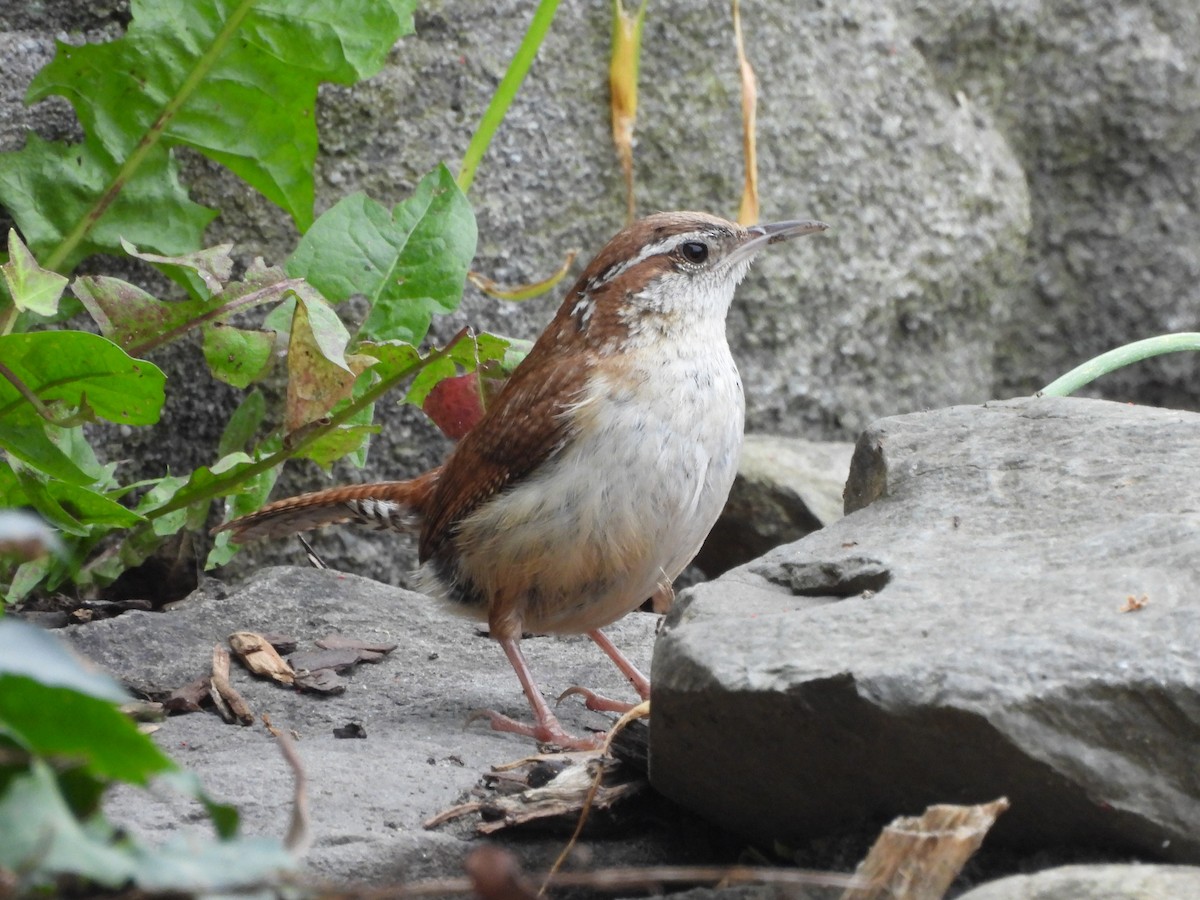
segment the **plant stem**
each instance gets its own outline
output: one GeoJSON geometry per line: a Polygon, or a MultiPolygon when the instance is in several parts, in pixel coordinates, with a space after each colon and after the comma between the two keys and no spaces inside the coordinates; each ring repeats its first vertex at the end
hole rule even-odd
{"type": "Polygon", "coordinates": [[[151,152],[159,143],[168,124],[176,115],[210,71],[255,4],[257,0],[243,0],[232,13],[206,52],[202,55],[174,95],[167,103],[122,165],[106,189],[42,263],[44,268],[57,272],[105,213],[151,152]]]}
{"type": "Polygon", "coordinates": [[[218,478],[201,490],[190,492],[182,490],[163,506],[145,513],[145,518],[151,522],[165,515],[201,501],[206,501],[222,495],[232,486],[256,476],[284,462],[338,427],[400,382],[450,353],[457,343],[469,333],[469,329],[464,328],[443,347],[401,369],[368,390],[357,400],[335,415],[324,424],[307,432],[293,444],[247,467],[218,478]]]}
{"type": "Polygon", "coordinates": [[[528,72],[550,26],[558,6],[559,0],[541,0],[527,31],[502,80],[494,93],[472,137],[464,156],[459,174],[456,180],[461,191],[465,194],[469,191],[477,169],[492,139],[528,72]]]}
{"type": "Polygon", "coordinates": [[[1037,396],[1065,397],[1099,377],[1114,370],[1157,355],[1185,350],[1200,350],[1200,333],[1174,333],[1140,340],[1106,352],[1082,364],[1055,380],[1038,392],[1037,396]]]}

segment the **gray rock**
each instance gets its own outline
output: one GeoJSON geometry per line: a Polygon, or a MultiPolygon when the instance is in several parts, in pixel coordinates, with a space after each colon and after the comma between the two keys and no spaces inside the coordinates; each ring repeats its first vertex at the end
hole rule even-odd
{"type": "MultiPolygon", "coordinates": [[[[350,575],[312,569],[275,568],[264,570],[231,592],[213,583],[166,613],[130,613],[64,631],[78,649],[139,692],[160,692],[184,685],[209,669],[213,645],[242,629],[290,633],[307,650],[328,633],[400,644],[379,663],[360,665],[347,675],[347,692],[329,697],[302,694],[250,676],[235,663],[231,679],[257,715],[268,714],[275,727],[298,734],[297,748],[307,772],[314,844],[305,861],[314,874],[345,881],[385,884],[404,879],[462,874],[461,861],[472,845],[467,823],[425,832],[421,822],[459,801],[491,766],[528,755],[535,747],[526,739],[490,731],[483,723],[465,724],[472,708],[493,708],[526,720],[530,714],[516,679],[498,647],[468,622],[426,597],[350,575]],[[364,726],[367,739],[335,739],[333,729],[352,721],[364,726]]],[[[246,833],[283,836],[289,824],[292,777],[266,728],[228,725],[206,711],[168,718],[154,737],[175,760],[197,773],[212,794],[239,807],[246,833]]],[[[587,639],[532,638],[524,642],[530,664],[551,696],[578,682],[620,699],[632,694],[622,677],[587,639]]],[[[597,864],[644,863],[656,858],[689,861],[717,853],[698,827],[654,828],[631,820],[618,841],[587,841],[597,864]]],[[[171,793],[153,799],[133,789],[115,792],[107,811],[113,820],[156,842],[180,832],[210,833],[195,805],[171,793]]],[[[657,617],[633,614],[609,629],[616,643],[643,665],[648,658],[657,617]]],[[[515,845],[530,870],[545,870],[561,848],[566,836],[526,837],[515,845]]],[[[605,727],[610,719],[567,699],[559,710],[566,728],[605,727]]]]}
{"type": "MultiPolygon", "coordinates": [[[[914,43],[941,89],[984,114],[1018,159],[1030,191],[1031,225],[1023,288],[1014,291],[995,347],[996,395],[1030,393],[1074,365],[1116,345],[1165,332],[1193,330],[1200,296],[1200,257],[1196,240],[1200,209],[1200,17],[1192,0],[1129,5],[1070,1],[1049,5],[1001,0],[930,0],[907,7],[904,16],[914,43]]],[[[1176,354],[1113,373],[1094,388],[1105,397],[1196,409],[1199,359],[1193,354],[1176,354]]]]}
{"type": "Polygon", "coordinates": [[[937,802],[974,803],[1005,795],[1013,803],[987,840],[1019,846],[1089,845],[1171,861],[1200,860],[1200,803],[1195,748],[1200,742],[1200,620],[1195,593],[1200,555],[1200,493],[1192,468],[1200,446],[1200,415],[1087,400],[1025,399],[880,420],[860,439],[847,491],[849,515],[825,529],[681,595],[655,650],[651,782],[668,796],[758,840],[795,845],[831,830],[914,812],[937,802]]]}
{"type": "MultiPolygon", "coordinates": [[[[751,429],[843,440],[883,413],[990,397],[996,325],[1025,283],[1024,256],[1030,224],[1030,198],[1016,156],[986,111],[964,104],[934,80],[906,22],[892,9],[859,1],[798,12],[785,3],[747,7],[743,17],[760,88],[758,149],[764,218],[818,216],[835,228],[763,261],[739,295],[729,331],[746,382],[751,429]]],[[[590,255],[623,224],[625,206],[620,172],[611,146],[607,78],[612,8],[606,4],[563,4],[531,73],[487,154],[471,192],[481,231],[475,269],[505,283],[543,278],[573,245],[590,255]]],[[[348,192],[361,189],[389,205],[405,198],[420,176],[444,158],[454,167],[524,31],[530,6],[513,0],[489,5],[451,0],[417,10],[417,33],[399,42],[383,73],[355,87],[325,86],[319,97],[318,209],[324,209],[348,192]]],[[[742,183],[739,85],[728,17],[684,0],[666,0],[650,9],[645,28],[636,168],[640,209],[697,208],[734,214],[742,183]]],[[[79,30],[72,40],[111,35],[117,11],[112,3],[73,4],[54,0],[35,18],[15,12],[0,17],[0,51],[11,65],[0,95],[0,150],[18,149],[30,126],[60,134],[72,127],[62,102],[23,108],[19,101],[59,30],[79,30]]],[[[220,430],[235,400],[219,389],[170,403],[160,428],[115,435],[105,449],[131,480],[211,462],[220,430]]],[[[186,151],[181,160],[195,199],[223,209],[209,233],[210,241],[233,240],[241,257],[283,261],[298,237],[286,217],[220,168],[186,151]]],[[[412,411],[385,402],[378,407],[385,426],[364,473],[337,472],[334,478],[396,479],[438,462],[446,443],[412,411]]],[[[471,290],[460,313],[437,322],[433,340],[445,340],[463,324],[521,337],[533,336],[548,320],[562,293],[521,304],[498,303],[471,290]]],[[[402,554],[375,554],[352,534],[322,538],[319,551],[333,564],[402,585],[413,561],[402,554]]],[[[195,346],[155,356],[171,373],[170,387],[201,382],[195,346]]],[[[284,476],[276,495],[328,485],[330,478],[307,464],[284,476]]],[[[232,572],[269,560],[303,559],[290,545],[269,544],[253,549],[232,572]]]]}
{"type": "Polygon", "coordinates": [[[725,508],[697,557],[696,564],[710,577],[747,562],[783,544],[797,540],[841,517],[843,505],[843,490],[853,450],[853,444],[840,442],[818,442],[772,435],[752,434],[746,436],[738,471],[725,508]]]}
{"type": "Polygon", "coordinates": [[[1030,875],[1011,876],[980,886],[961,895],[959,900],[1176,900],[1200,896],[1200,868],[1181,866],[1149,865],[1107,865],[1085,866],[1080,865],[1057,868],[1030,875]]]}

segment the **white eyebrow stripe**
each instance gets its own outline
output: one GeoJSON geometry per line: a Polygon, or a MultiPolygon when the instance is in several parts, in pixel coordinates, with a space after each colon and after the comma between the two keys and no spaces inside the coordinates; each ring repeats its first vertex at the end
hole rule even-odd
{"type": "Polygon", "coordinates": [[[674,249],[681,244],[690,240],[700,240],[712,236],[706,232],[696,231],[671,236],[655,243],[647,245],[634,257],[625,261],[606,272],[589,284],[589,289],[594,289],[612,281],[631,268],[652,257],[674,249]]]}

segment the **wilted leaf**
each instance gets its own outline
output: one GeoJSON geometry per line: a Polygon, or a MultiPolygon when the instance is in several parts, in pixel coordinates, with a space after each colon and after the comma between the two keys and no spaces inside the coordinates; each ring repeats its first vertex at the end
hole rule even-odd
{"type": "Polygon", "coordinates": [[[196,297],[205,297],[219,294],[232,276],[233,262],[230,252],[234,246],[231,242],[181,255],[169,256],[142,252],[134,245],[122,238],[121,244],[126,253],[150,263],[174,281],[184,286],[196,297]]]}
{"type": "Polygon", "coordinates": [[[54,272],[41,268],[19,237],[15,229],[10,229],[8,237],[9,260],[0,267],[10,297],[16,309],[22,312],[28,311],[46,317],[52,316],[57,312],[59,300],[69,280],[54,272]]]}
{"type": "Polygon", "coordinates": [[[186,332],[188,323],[203,315],[210,305],[205,301],[198,300],[163,302],[136,286],[117,278],[106,276],[81,276],[72,283],[72,291],[99,326],[103,335],[134,355],[144,354],[151,347],[168,342],[173,334],[186,332]]]}
{"type": "Polygon", "coordinates": [[[326,415],[335,404],[350,394],[356,377],[346,361],[344,353],[350,335],[329,306],[317,298],[298,298],[292,322],[288,353],[287,407],[285,417],[285,430],[292,432],[326,415]]]}
{"type": "Polygon", "coordinates": [[[452,312],[460,302],[470,261],[474,255],[477,235],[473,211],[446,168],[442,165],[419,183],[412,197],[390,210],[362,194],[349,195],[321,216],[305,236],[287,264],[287,272],[294,277],[304,277],[331,302],[337,303],[355,295],[365,296],[372,308],[358,336],[375,341],[398,339],[415,345],[425,337],[433,314],[452,312]]]}

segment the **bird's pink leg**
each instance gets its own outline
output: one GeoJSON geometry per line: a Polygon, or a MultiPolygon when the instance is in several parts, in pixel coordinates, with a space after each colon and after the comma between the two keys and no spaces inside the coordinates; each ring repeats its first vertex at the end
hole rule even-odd
{"type": "MultiPolygon", "coordinates": [[[[650,695],[650,682],[640,671],[600,630],[596,629],[586,633],[614,663],[631,684],[642,700],[648,700],[650,695]]],[[[560,703],[566,696],[579,695],[585,699],[586,708],[597,711],[625,713],[634,708],[635,704],[609,699],[581,686],[573,686],[558,697],[560,703]]]]}
{"type": "Polygon", "coordinates": [[[551,744],[569,750],[593,749],[601,745],[604,739],[603,735],[593,735],[586,738],[575,737],[564,730],[538,689],[516,638],[500,638],[498,640],[516,673],[532,709],[536,722],[532,724],[522,723],[491,710],[476,710],[472,712],[470,719],[487,718],[493,730],[516,733],[531,737],[541,743],[551,744]]]}

